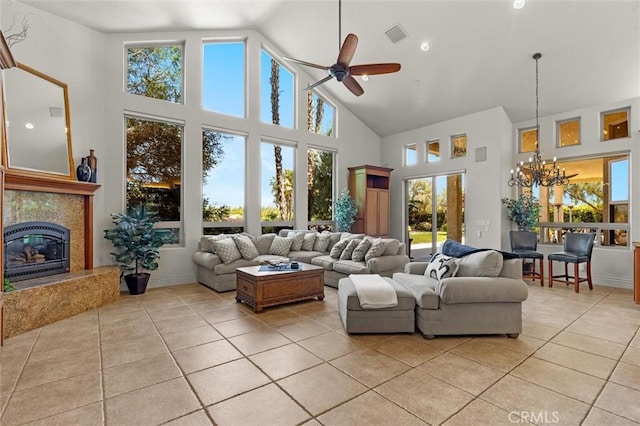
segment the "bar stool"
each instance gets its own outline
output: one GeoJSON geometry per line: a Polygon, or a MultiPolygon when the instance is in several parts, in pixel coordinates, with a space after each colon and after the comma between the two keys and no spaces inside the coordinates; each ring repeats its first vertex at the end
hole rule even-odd
{"type": "Polygon", "coordinates": [[[544,278],[543,263],[544,255],[537,251],[537,233],[528,231],[510,231],[510,237],[511,251],[523,260],[523,266],[527,259],[532,259],[532,266],[531,271],[523,270],[523,278],[528,278],[534,281],[539,277],[541,286],[544,286],[544,278]],[[539,272],[536,271],[536,260],[538,260],[539,268],[539,272]]]}
{"type": "Polygon", "coordinates": [[[548,255],[549,278],[549,287],[552,287],[553,281],[564,282],[567,286],[571,283],[568,279],[572,278],[576,293],[579,293],[579,283],[587,280],[590,291],[593,288],[591,274],[591,258],[595,237],[595,233],[567,233],[564,237],[564,251],[553,253],[548,255]],[[564,262],[565,273],[562,275],[553,275],[553,261],[564,262]],[[586,278],[580,278],[579,273],[579,263],[586,263],[586,278]],[[574,273],[572,277],[568,275],[568,263],[574,263],[574,273]]]}

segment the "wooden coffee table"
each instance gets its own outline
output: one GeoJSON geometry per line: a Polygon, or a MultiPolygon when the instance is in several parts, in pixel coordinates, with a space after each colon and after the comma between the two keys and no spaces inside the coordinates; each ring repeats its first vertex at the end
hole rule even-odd
{"type": "Polygon", "coordinates": [[[240,267],[236,269],[237,281],[237,288],[236,301],[246,303],[253,308],[255,312],[261,312],[264,307],[273,306],[303,300],[315,298],[321,301],[324,299],[324,268],[317,266],[303,263],[299,263],[299,270],[281,270],[259,271],[260,266],[240,267]]]}

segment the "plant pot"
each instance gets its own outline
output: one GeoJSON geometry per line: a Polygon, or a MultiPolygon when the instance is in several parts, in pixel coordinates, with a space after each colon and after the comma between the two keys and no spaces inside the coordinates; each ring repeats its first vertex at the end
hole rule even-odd
{"type": "Polygon", "coordinates": [[[124,276],[125,281],[131,295],[136,295],[145,293],[148,282],[150,277],[150,273],[140,273],[136,274],[129,274],[124,276]]]}

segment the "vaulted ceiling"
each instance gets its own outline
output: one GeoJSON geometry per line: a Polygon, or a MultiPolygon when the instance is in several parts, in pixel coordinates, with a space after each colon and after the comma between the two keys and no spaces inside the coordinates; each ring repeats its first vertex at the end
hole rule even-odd
{"type": "MultiPolygon", "coordinates": [[[[320,87],[336,97],[377,134],[384,136],[499,106],[503,106],[513,123],[529,119],[535,115],[535,63],[530,56],[540,51],[540,116],[547,115],[640,96],[640,1],[586,1],[528,0],[524,8],[515,10],[511,0],[487,1],[418,1],[342,0],[342,37],[351,32],[359,36],[359,44],[352,63],[400,62],[403,69],[396,74],[373,76],[366,82],[359,80],[365,91],[363,96],[355,97],[341,84],[333,80],[320,87]],[[384,33],[399,24],[409,37],[393,44],[384,33]],[[426,40],[432,48],[424,53],[419,47],[426,40]]],[[[106,33],[245,28],[256,29],[277,46],[285,55],[320,64],[334,64],[338,50],[338,0],[207,0],[22,0],[33,6],[106,33]]],[[[326,76],[322,70],[306,69],[317,80],[326,76]]]]}

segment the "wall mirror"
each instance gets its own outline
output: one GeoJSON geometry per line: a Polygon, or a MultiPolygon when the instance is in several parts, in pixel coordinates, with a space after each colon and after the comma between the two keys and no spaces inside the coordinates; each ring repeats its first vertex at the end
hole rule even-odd
{"type": "Polygon", "coordinates": [[[73,162],[67,85],[19,62],[16,67],[3,70],[3,119],[2,159],[8,173],[31,174],[42,174],[65,179],[74,179],[73,162]]]}

